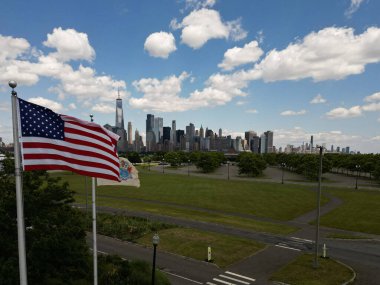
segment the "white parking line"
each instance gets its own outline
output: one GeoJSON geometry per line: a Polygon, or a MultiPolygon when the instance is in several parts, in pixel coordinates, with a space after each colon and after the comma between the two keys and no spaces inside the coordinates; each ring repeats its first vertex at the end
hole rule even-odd
{"type": "Polygon", "coordinates": [[[217,285],[217,284],[209,282],[205,283],[208,285],[217,285]]]}
{"type": "Polygon", "coordinates": [[[225,275],[220,274],[219,276],[224,278],[227,279],[238,282],[244,284],[249,285],[250,283],[245,281],[239,280],[235,278],[230,277],[225,275]]]}
{"type": "Polygon", "coordinates": [[[296,237],[291,237],[291,239],[302,241],[310,243],[313,243],[314,241],[306,239],[304,239],[296,237]]]}
{"type": "Polygon", "coordinates": [[[228,271],[225,272],[225,273],[239,277],[250,281],[255,282],[256,280],[242,275],[228,271]]]}
{"type": "Polygon", "coordinates": [[[215,278],[213,278],[213,280],[227,285],[235,285],[237,284],[233,283],[222,280],[215,278]]]}
{"type": "Polygon", "coordinates": [[[288,249],[296,251],[300,251],[302,250],[298,249],[286,246],[282,245],[274,245],[277,247],[288,249]]]}

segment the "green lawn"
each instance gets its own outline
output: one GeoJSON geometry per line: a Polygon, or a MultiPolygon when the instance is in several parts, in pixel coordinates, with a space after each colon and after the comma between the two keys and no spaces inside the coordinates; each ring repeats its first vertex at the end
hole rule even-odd
{"type": "Polygon", "coordinates": [[[328,190],[331,194],[340,198],[343,202],[343,204],[334,210],[321,217],[321,225],[329,227],[372,234],[380,235],[380,191],[359,190],[343,189],[334,189],[332,190],[328,190]]]}
{"type": "MultiPolygon", "coordinates": [[[[159,230],[160,242],[158,246],[158,250],[166,251],[200,260],[207,260],[208,246],[211,246],[212,252],[212,259],[214,263],[221,267],[225,267],[245,258],[264,248],[263,244],[251,240],[208,232],[185,228],[174,228],[160,231],[159,230]]],[[[152,247],[152,235],[146,235],[138,240],[137,242],[152,247]]]]}
{"type": "MultiPolygon", "coordinates": [[[[307,186],[257,182],[249,181],[228,181],[224,180],[181,175],[167,174],[144,170],[139,172],[141,184],[140,188],[112,186],[106,186],[98,187],[97,191],[98,195],[135,198],[174,203],[181,205],[192,206],[208,209],[237,213],[250,214],[283,221],[292,219],[316,207],[315,193],[306,189],[314,188],[314,185],[307,186]]],[[[79,193],[85,194],[84,177],[70,174],[63,175],[58,173],[54,173],[55,176],[61,176],[70,183],[72,189],[79,193]]],[[[90,179],[87,179],[90,190],[90,179]]],[[[322,204],[328,200],[323,199],[322,204]]]]}
{"type": "Polygon", "coordinates": [[[270,280],[275,281],[283,282],[288,284],[297,285],[339,285],[349,280],[354,275],[348,268],[337,262],[331,259],[327,259],[319,258],[319,267],[315,270],[312,265],[314,256],[305,254],[299,256],[292,262],[271,276],[270,280]]]}

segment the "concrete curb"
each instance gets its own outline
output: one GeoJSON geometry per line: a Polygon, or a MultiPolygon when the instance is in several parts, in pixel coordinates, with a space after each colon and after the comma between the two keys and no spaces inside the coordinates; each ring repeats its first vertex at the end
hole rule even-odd
{"type": "Polygon", "coordinates": [[[333,260],[340,264],[344,266],[350,270],[353,274],[352,278],[349,280],[341,284],[343,285],[347,285],[353,283],[356,278],[356,273],[354,269],[348,265],[337,260],[333,260]]]}

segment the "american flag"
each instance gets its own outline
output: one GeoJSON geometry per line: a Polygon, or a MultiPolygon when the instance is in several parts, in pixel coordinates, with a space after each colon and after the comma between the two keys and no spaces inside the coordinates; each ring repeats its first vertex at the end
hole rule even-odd
{"type": "Polygon", "coordinates": [[[119,160],[116,150],[116,146],[119,136],[94,123],[85,121],[69,116],[58,114],[49,109],[26,101],[19,98],[19,110],[18,114],[19,120],[19,131],[24,171],[35,170],[66,170],[75,172],[82,175],[120,181],[119,168],[119,160]]]}

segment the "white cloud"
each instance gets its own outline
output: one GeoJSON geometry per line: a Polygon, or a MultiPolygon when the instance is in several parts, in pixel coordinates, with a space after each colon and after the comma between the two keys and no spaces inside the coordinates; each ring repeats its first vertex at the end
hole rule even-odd
{"type": "Polygon", "coordinates": [[[259,112],[255,109],[251,109],[244,111],[247,113],[256,114],[259,112]]]}
{"type": "Polygon", "coordinates": [[[225,39],[230,38],[233,40],[240,40],[246,37],[247,33],[241,27],[240,19],[234,21],[223,23],[218,11],[205,8],[192,11],[189,15],[184,18],[181,23],[178,23],[176,19],[172,20],[170,26],[175,29],[179,29],[182,28],[182,32],[181,36],[182,42],[194,49],[198,49],[204,45],[209,39],[225,39]]]}
{"type": "Polygon", "coordinates": [[[236,104],[237,106],[241,106],[247,103],[246,101],[237,101],[236,104]]]}
{"type": "Polygon", "coordinates": [[[55,112],[59,113],[64,109],[62,104],[59,103],[52,100],[41,97],[36,97],[28,99],[29,102],[45,107],[50,109],[54,111],[55,112]]]}
{"type": "Polygon", "coordinates": [[[70,103],[68,106],[70,110],[74,110],[77,109],[76,105],[74,103],[70,103]]]}
{"type": "Polygon", "coordinates": [[[327,118],[331,119],[344,118],[350,118],[357,117],[362,115],[362,110],[361,106],[354,106],[349,109],[341,107],[333,109],[327,113],[326,114],[327,118]]]}
{"type": "Polygon", "coordinates": [[[326,101],[327,100],[323,98],[321,94],[319,94],[313,98],[310,102],[310,104],[320,104],[328,102],[326,101]]]}
{"type": "Polygon", "coordinates": [[[295,111],[291,110],[286,110],[288,111],[284,111],[280,113],[280,115],[285,116],[294,116],[305,115],[307,113],[306,110],[295,111]]]}
{"type": "Polygon", "coordinates": [[[257,61],[263,53],[262,49],[258,47],[258,41],[252,41],[249,43],[245,44],[242,48],[236,47],[229,49],[224,53],[224,58],[222,62],[217,66],[225,70],[232,70],[237,66],[249,63],[253,63],[257,61]]]}
{"type": "Polygon", "coordinates": [[[78,32],[73,29],[68,29],[64,30],[60,27],[54,29],[52,33],[47,35],[47,40],[43,44],[48,47],[56,49],[57,51],[51,54],[51,56],[63,61],[63,62],[73,60],[85,60],[92,61],[95,56],[95,52],[89,43],[87,34],[78,32]]]}
{"type": "Polygon", "coordinates": [[[160,31],[162,32],[158,32],[150,34],[147,38],[144,45],[144,49],[147,50],[150,55],[154,57],[168,58],[169,54],[175,51],[176,50],[175,39],[173,35],[173,34],[160,31]]]}
{"type": "Polygon", "coordinates": [[[364,105],[361,107],[363,111],[380,111],[380,102],[378,103],[373,103],[365,105],[364,105]]]}
{"type": "Polygon", "coordinates": [[[364,0],[351,0],[351,2],[349,8],[345,11],[345,15],[347,18],[351,18],[352,15],[357,11],[364,0]]]}
{"type": "Polygon", "coordinates": [[[104,113],[108,114],[116,112],[115,111],[115,107],[113,105],[102,103],[98,103],[100,104],[96,104],[90,109],[95,112],[104,113]]]}
{"type": "Polygon", "coordinates": [[[6,103],[0,103],[0,111],[5,112],[7,112],[11,110],[11,108],[10,104],[6,103]]]}
{"type": "Polygon", "coordinates": [[[217,0],[186,0],[185,3],[185,9],[193,9],[197,10],[201,8],[212,7],[215,5],[216,1],[217,0]]]}
{"type": "Polygon", "coordinates": [[[346,28],[328,27],[317,32],[313,32],[306,36],[302,40],[289,44],[288,47],[280,51],[275,49],[270,51],[266,56],[255,68],[261,70],[263,79],[268,82],[282,80],[298,80],[306,78],[311,78],[316,81],[329,80],[333,79],[336,80],[342,79],[350,75],[363,73],[365,69],[365,64],[380,62],[380,28],[375,27],[371,27],[361,34],[355,36],[353,28],[346,28]]]}
{"type": "Polygon", "coordinates": [[[378,136],[372,137],[371,139],[372,141],[376,141],[380,142],[380,135],[378,136]]]}
{"type": "Polygon", "coordinates": [[[27,40],[26,40],[22,38],[15,38],[8,36],[4,36],[0,34],[0,63],[4,62],[5,60],[14,59],[21,55],[29,50],[30,46],[30,45],[27,40]]]}
{"type": "Polygon", "coordinates": [[[375,93],[371,95],[364,98],[364,101],[369,102],[380,101],[380,92],[376,92],[378,93],[375,93]]]}
{"type": "Polygon", "coordinates": [[[377,120],[380,124],[380,116],[377,120]]]}

